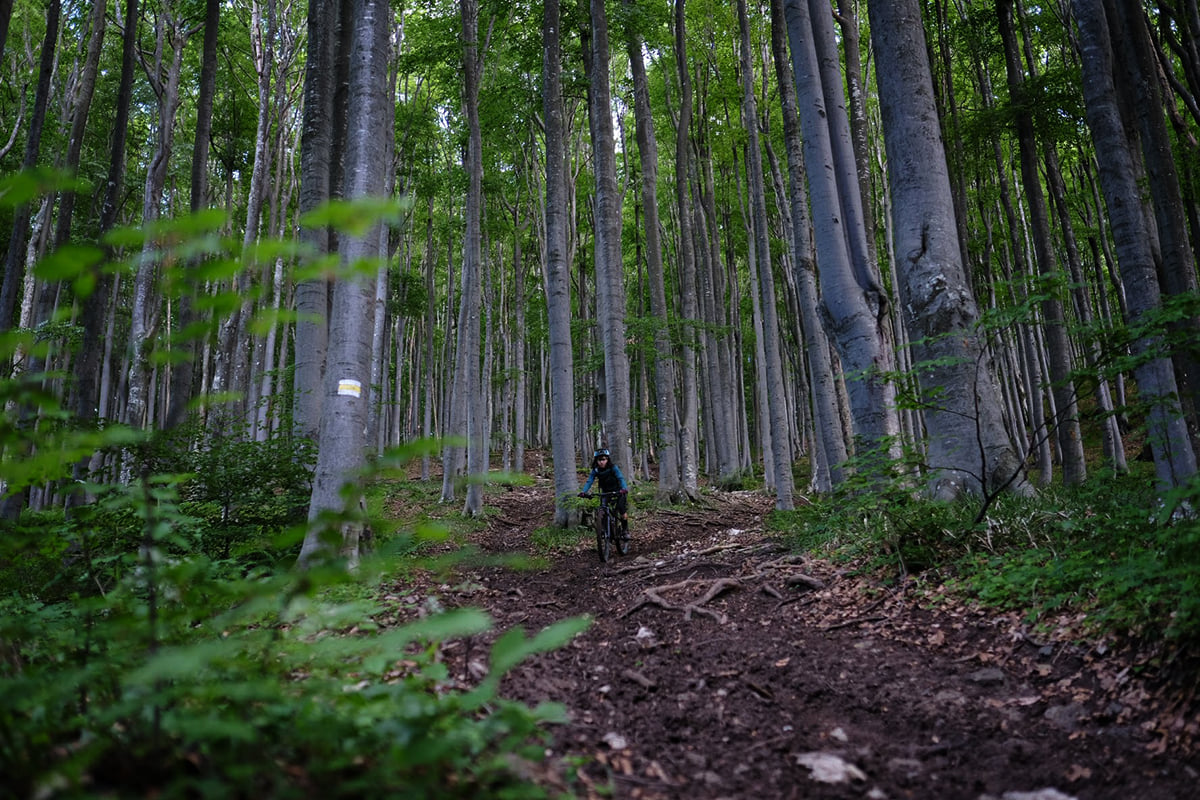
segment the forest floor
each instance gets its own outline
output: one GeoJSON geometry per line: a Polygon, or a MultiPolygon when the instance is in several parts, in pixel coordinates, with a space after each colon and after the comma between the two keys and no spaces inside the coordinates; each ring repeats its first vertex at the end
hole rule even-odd
{"type": "MultiPolygon", "coordinates": [[[[498,633],[517,626],[531,633],[564,618],[586,613],[595,622],[566,647],[522,661],[501,684],[504,696],[533,704],[550,700],[566,705],[571,720],[555,729],[549,769],[538,771],[545,786],[579,797],[723,799],[727,798],[947,798],[1183,800],[1200,796],[1200,711],[1194,682],[1144,679],[1131,649],[1030,631],[1017,614],[991,612],[905,584],[899,587],[842,565],[791,553],[762,526],[772,502],[760,493],[705,494],[704,504],[676,509],[631,509],[632,551],[601,564],[590,534],[527,571],[497,565],[463,567],[454,575],[404,581],[393,589],[410,609],[432,594],[442,606],[474,606],[491,613],[498,633]]],[[[532,532],[551,524],[553,489],[547,484],[491,491],[486,503],[498,510],[470,543],[489,555],[529,553],[532,532]]],[[[468,686],[484,671],[491,639],[479,637],[442,646],[452,681],[468,686]]]]}

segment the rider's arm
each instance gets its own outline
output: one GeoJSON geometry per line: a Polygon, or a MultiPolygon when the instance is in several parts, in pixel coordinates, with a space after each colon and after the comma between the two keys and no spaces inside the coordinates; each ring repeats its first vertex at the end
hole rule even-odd
{"type": "Polygon", "coordinates": [[[621,488],[621,490],[627,491],[628,487],[622,472],[618,466],[614,464],[613,467],[621,488]]]}
{"type": "Polygon", "coordinates": [[[596,470],[593,468],[589,474],[588,478],[581,492],[585,493],[589,490],[593,483],[596,477],[596,470]]]}

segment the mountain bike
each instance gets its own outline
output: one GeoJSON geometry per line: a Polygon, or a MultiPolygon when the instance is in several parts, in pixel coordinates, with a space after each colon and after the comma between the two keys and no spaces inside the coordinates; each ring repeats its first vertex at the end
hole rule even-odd
{"type": "Polygon", "coordinates": [[[601,492],[595,495],[590,493],[582,496],[586,498],[598,497],[600,502],[599,510],[595,517],[594,523],[595,527],[598,553],[602,562],[608,562],[614,542],[619,553],[625,556],[629,551],[630,543],[627,523],[620,519],[614,507],[609,504],[612,499],[619,496],[620,492],[601,492]]]}

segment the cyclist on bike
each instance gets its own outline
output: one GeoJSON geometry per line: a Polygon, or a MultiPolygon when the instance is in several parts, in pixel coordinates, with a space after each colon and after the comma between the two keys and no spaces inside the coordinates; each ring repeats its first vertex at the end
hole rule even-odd
{"type": "Polygon", "coordinates": [[[608,449],[603,448],[595,450],[592,461],[591,470],[586,483],[579,495],[584,498],[595,480],[599,480],[599,490],[606,493],[619,492],[613,505],[617,512],[624,528],[628,529],[627,504],[627,494],[628,488],[620,468],[612,462],[611,455],[608,449]]]}

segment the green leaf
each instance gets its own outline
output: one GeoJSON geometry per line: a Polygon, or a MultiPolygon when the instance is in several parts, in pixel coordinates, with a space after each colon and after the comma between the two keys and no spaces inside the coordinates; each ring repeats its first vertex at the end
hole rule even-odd
{"type": "Polygon", "coordinates": [[[73,280],[101,262],[104,258],[104,251],[97,247],[88,245],[74,245],[68,244],[57,249],[41,260],[35,268],[35,275],[43,281],[52,282],[73,280]]]}
{"type": "Polygon", "coordinates": [[[528,656],[541,652],[546,652],[563,646],[590,626],[592,620],[586,616],[579,616],[560,621],[542,630],[533,639],[526,639],[524,630],[520,628],[510,629],[494,643],[491,654],[491,667],[493,675],[498,676],[502,675],[528,656]]]}

